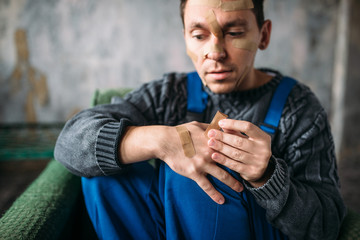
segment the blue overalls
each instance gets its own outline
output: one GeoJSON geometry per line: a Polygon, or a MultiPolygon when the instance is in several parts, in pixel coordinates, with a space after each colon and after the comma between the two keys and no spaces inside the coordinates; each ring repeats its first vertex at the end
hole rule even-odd
{"type": "MultiPolygon", "coordinates": [[[[159,167],[155,168],[146,162],[129,165],[122,174],[103,177],[87,178],[82,178],[82,184],[85,201],[90,218],[100,239],[197,239],[201,240],[214,239],[222,239],[226,240],[235,239],[280,240],[288,238],[268,223],[265,214],[265,210],[258,205],[252,195],[246,189],[239,194],[212,176],[208,176],[209,180],[225,197],[225,203],[221,205],[216,204],[198,186],[195,182],[174,172],[164,162],[160,161],[159,167]]],[[[279,122],[283,107],[292,88],[297,83],[293,79],[284,77],[275,92],[264,122],[260,127],[270,134],[274,134],[279,122]]],[[[198,116],[205,110],[207,101],[207,94],[203,89],[199,75],[195,72],[188,74],[188,114],[198,116]]],[[[232,176],[242,182],[241,176],[233,171],[226,169],[232,176]]]]}

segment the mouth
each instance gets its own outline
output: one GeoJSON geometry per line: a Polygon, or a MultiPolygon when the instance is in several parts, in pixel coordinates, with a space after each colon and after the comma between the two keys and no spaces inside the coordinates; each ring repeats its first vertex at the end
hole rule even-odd
{"type": "Polygon", "coordinates": [[[215,70],[209,71],[205,74],[208,75],[211,79],[218,80],[216,81],[224,80],[229,77],[232,73],[232,71],[231,70],[219,69],[220,70],[215,70]]]}

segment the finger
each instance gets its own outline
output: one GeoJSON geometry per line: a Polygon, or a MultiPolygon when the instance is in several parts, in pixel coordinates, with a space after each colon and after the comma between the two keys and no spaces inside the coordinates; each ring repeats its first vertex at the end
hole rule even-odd
{"type": "Polygon", "coordinates": [[[219,122],[219,126],[224,129],[236,131],[245,134],[251,138],[261,138],[265,133],[260,128],[253,124],[247,121],[236,120],[230,119],[224,119],[220,121],[219,122]]]}
{"type": "MultiPolygon", "coordinates": [[[[226,133],[216,130],[211,130],[208,135],[211,139],[215,139],[224,143],[237,149],[240,149],[247,152],[251,152],[248,150],[254,148],[255,143],[244,136],[240,134],[239,135],[230,133],[226,133]]],[[[209,144],[215,142],[209,142],[209,144]]]]}
{"type": "Polygon", "coordinates": [[[222,182],[231,188],[235,191],[239,192],[243,191],[243,185],[237,180],[228,172],[221,168],[215,165],[211,165],[213,166],[207,170],[208,173],[222,182]]]}
{"type": "Polygon", "coordinates": [[[194,179],[194,180],[205,193],[215,202],[219,204],[223,204],[225,201],[225,199],[221,193],[217,191],[213,185],[211,183],[204,175],[200,175],[197,179],[194,179]]]}
{"type": "Polygon", "coordinates": [[[218,152],[219,152],[228,157],[239,162],[246,163],[248,158],[249,159],[250,159],[250,155],[252,155],[252,154],[244,150],[225,144],[224,143],[213,138],[208,141],[208,143],[209,147],[213,149],[218,152]]]}
{"type": "Polygon", "coordinates": [[[242,174],[244,170],[245,164],[242,163],[228,158],[228,157],[220,153],[213,153],[212,156],[211,156],[214,161],[236,172],[242,174]]]}

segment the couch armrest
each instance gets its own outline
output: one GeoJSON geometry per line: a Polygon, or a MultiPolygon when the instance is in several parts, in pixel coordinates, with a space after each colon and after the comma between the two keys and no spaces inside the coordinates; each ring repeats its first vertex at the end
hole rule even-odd
{"type": "Polygon", "coordinates": [[[13,204],[10,209],[6,212],[0,220],[0,233],[1,239],[57,239],[61,234],[69,218],[80,193],[80,178],[67,171],[61,164],[54,160],[51,160],[43,172],[39,176],[13,204]]]}

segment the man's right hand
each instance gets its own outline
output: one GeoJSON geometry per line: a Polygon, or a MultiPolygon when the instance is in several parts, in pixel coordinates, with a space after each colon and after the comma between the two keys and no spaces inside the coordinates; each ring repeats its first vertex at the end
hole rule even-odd
{"type": "Polygon", "coordinates": [[[193,157],[190,158],[185,156],[178,133],[174,127],[168,129],[169,133],[162,143],[162,155],[160,157],[172,170],[181,175],[194,180],[205,193],[214,201],[219,204],[223,204],[225,200],[222,194],[216,190],[207,177],[208,173],[209,174],[216,178],[237,192],[244,190],[242,184],[233,177],[226,171],[217,165],[215,161],[211,159],[211,155],[215,152],[207,145],[208,139],[203,135],[208,125],[196,121],[181,125],[186,127],[190,133],[196,153],[193,157]]]}

